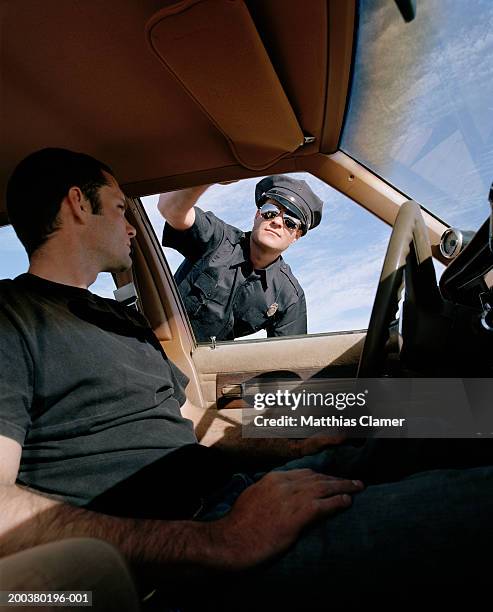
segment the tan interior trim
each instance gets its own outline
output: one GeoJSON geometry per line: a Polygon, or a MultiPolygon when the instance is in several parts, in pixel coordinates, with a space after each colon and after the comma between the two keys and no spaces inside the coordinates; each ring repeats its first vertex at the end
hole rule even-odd
{"type": "Polygon", "coordinates": [[[335,365],[346,363],[358,354],[363,346],[359,344],[365,336],[364,332],[351,332],[314,335],[308,335],[304,337],[283,338],[260,342],[241,342],[218,344],[215,349],[205,345],[198,345],[193,354],[193,359],[199,372],[203,375],[231,372],[249,371],[253,372],[258,371],[260,363],[263,372],[285,370],[295,371],[305,369],[321,369],[330,365],[335,365]]]}
{"type": "MultiPolygon", "coordinates": [[[[216,379],[216,404],[218,409],[227,410],[250,408],[250,404],[245,400],[243,395],[244,385],[249,383],[252,384],[253,379],[261,379],[267,383],[270,378],[265,378],[265,372],[260,370],[255,372],[218,373],[216,379]]],[[[317,368],[304,368],[291,371],[288,379],[286,376],[273,376],[270,381],[285,381],[289,380],[296,384],[310,380],[321,371],[317,368]]],[[[332,363],[329,365],[333,367],[338,364],[332,363]]],[[[337,374],[329,377],[336,379],[337,374]]],[[[354,376],[356,373],[356,366],[354,370],[354,376]]],[[[355,365],[352,359],[352,365],[355,365]]]]}
{"type": "MultiPolygon", "coordinates": [[[[238,164],[236,164],[200,171],[159,177],[148,180],[129,183],[122,183],[122,189],[128,196],[135,197],[142,197],[149,195],[182,189],[192,186],[210,184],[221,182],[244,179],[259,176],[259,172],[248,169],[238,164]]],[[[279,174],[299,171],[298,170],[294,157],[287,157],[269,167],[267,174],[279,174]]]]}
{"type": "Polygon", "coordinates": [[[365,332],[340,332],[293,338],[270,339],[268,342],[244,341],[221,344],[214,349],[200,344],[193,353],[193,359],[200,377],[205,404],[201,408],[185,415],[193,420],[198,438],[204,444],[209,445],[227,439],[229,434],[241,425],[241,409],[235,408],[217,409],[217,386],[218,376],[235,378],[238,373],[247,372],[256,373],[261,368],[263,373],[285,371],[297,372],[303,371],[319,372],[325,368],[340,365],[358,364],[365,336],[365,332]]]}
{"type": "MultiPolygon", "coordinates": [[[[389,225],[393,226],[401,205],[409,198],[392,187],[358,163],[342,151],[338,151],[331,155],[318,154],[303,159],[303,169],[313,174],[356,202],[389,225]]],[[[429,233],[433,256],[446,265],[448,263],[440,253],[439,248],[440,237],[448,226],[439,221],[423,209],[422,213],[429,233]]]]}
{"type": "Polygon", "coordinates": [[[171,272],[140,201],[136,199],[129,201],[129,219],[136,228],[138,234],[134,240],[134,268],[139,279],[139,294],[144,313],[169,358],[191,379],[187,389],[187,396],[190,401],[200,406],[204,404],[200,383],[191,356],[194,345],[194,341],[186,323],[186,319],[171,272]]]}
{"type": "Polygon", "coordinates": [[[200,0],[184,0],[179,3],[158,11],[146,25],[147,40],[152,51],[209,119],[226,138],[235,158],[247,168],[261,170],[303,145],[303,132],[276,73],[245,3],[241,1],[232,2],[200,0]],[[247,113],[252,107],[256,113],[247,113]]]}
{"type": "Polygon", "coordinates": [[[346,109],[354,46],[354,34],[356,14],[356,0],[330,0],[328,4],[329,34],[329,51],[328,56],[329,60],[326,105],[320,145],[320,151],[327,153],[335,152],[338,148],[346,109]]]}

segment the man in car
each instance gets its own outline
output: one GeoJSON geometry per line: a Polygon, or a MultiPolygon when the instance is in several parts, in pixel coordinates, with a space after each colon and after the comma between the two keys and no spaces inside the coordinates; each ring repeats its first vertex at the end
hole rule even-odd
{"type": "Polygon", "coordinates": [[[263,476],[237,472],[222,454],[198,444],[191,423],[182,417],[179,407],[185,407],[187,377],[167,358],[144,318],[114,301],[97,297],[87,290],[101,271],[119,272],[131,267],[130,245],[136,231],[125,218],[125,198],[109,167],[90,157],[60,149],[45,149],[23,160],[12,174],[7,191],[8,216],[29,255],[29,273],[0,283],[0,552],[4,555],[68,537],[96,537],[115,545],[136,569],[174,589],[179,602],[196,592],[185,586],[191,575],[207,578],[226,576],[231,587],[238,578],[254,580],[250,592],[267,588],[288,596],[339,585],[343,596],[355,575],[361,588],[391,589],[392,572],[413,568],[413,577],[426,578],[431,563],[433,580],[445,579],[489,550],[492,540],[490,525],[493,508],[493,468],[425,471],[403,478],[423,468],[466,467],[490,462],[490,452],[455,453],[451,460],[424,447],[419,452],[390,462],[380,446],[346,447],[295,460],[263,476]],[[371,486],[365,488],[353,475],[364,474],[371,486]],[[331,472],[350,479],[332,477],[331,472]]]}
{"type": "Polygon", "coordinates": [[[323,203],[305,182],[285,175],[273,175],[265,178],[255,186],[255,199],[257,208],[252,231],[245,233],[219,219],[211,212],[203,212],[195,203],[208,186],[202,186],[160,195],[158,207],[166,222],[163,235],[163,245],[178,250],[186,259],[174,275],[197,340],[201,341],[234,339],[266,328],[268,337],[307,334],[306,302],[303,290],[282,257],[282,253],[292,244],[320,223],[323,203]]]}

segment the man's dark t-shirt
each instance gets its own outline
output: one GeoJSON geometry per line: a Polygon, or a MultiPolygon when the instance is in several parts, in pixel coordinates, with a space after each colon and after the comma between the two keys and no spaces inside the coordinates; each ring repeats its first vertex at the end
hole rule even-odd
{"type": "MultiPolygon", "coordinates": [[[[198,446],[191,422],[181,416],[180,407],[185,401],[184,387],[189,383],[187,377],[169,360],[143,317],[112,300],[98,297],[86,290],[51,282],[26,273],[13,281],[0,281],[0,434],[14,439],[23,446],[18,482],[76,505],[87,505],[130,477],[185,448],[202,454],[211,450],[198,446]]],[[[162,479],[153,483],[154,490],[166,491],[166,470],[159,470],[162,479]]],[[[186,464],[180,460],[183,481],[187,479],[186,464]]],[[[173,491],[169,491],[168,505],[173,503],[173,491]]]]}
{"type": "Polygon", "coordinates": [[[178,250],[186,259],[174,275],[197,340],[208,342],[213,335],[218,340],[228,340],[251,334],[266,328],[268,337],[301,335],[307,332],[306,302],[303,290],[286,262],[280,257],[264,269],[254,270],[250,260],[250,233],[245,233],[217,218],[214,214],[195,207],[196,216],[194,225],[186,231],[177,231],[166,222],[163,234],[163,245],[178,250]]]}

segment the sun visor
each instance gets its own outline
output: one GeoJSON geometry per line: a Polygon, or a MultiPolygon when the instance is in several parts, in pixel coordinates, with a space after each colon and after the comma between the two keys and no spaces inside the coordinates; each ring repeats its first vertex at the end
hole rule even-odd
{"type": "Polygon", "coordinates": [[[150,19],[146,26],[146,33],[152,50],[211,121],[225,136],[236,159],[244,166],[253,170],[262,170],[303,145],[303,132],[274,69],[245,3],[241,0],[186,0],[161,10],[150,19]]]}

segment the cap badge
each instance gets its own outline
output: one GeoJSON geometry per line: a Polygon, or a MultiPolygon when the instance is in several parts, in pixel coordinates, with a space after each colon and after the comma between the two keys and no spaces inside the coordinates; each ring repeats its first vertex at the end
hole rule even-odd
{"type": "Polygon", "coordinates": [[[277,311],[279,306],[278,307],[278,303],[273,303],[268,309],[266,313],[268,317],[272,317],[277,311]]]}

